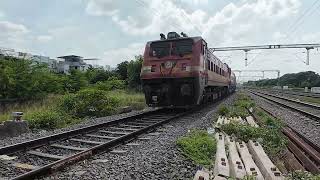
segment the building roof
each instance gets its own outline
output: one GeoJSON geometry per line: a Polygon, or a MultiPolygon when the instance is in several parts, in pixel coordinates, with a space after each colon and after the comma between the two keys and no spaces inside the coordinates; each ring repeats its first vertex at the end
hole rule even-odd
{"type": "Polygon", "coordinates": [[[57,58],[68,59],[73,58],[77,58],[82,59],[83,57],[75,55],[68,55],[64,56],[57,57],[57,58]]]}

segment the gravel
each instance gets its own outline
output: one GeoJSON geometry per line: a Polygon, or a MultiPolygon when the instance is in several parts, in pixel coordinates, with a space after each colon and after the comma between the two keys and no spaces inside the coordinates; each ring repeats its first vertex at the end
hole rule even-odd
{"type": "MultiPolygon", "coordinates": [[[[151,138],[150,140],[135,140],[130,143],[138,143],[138,146],[128,146],[124,145],[116,148],[118,150],[126,150],[127,152],[119,154],[115,154],[110,152],[97,155],[87,160],[78,163],[52,175],[43,179],[129,179],[188,179],[193,178],[197,168],[191,161],[186,159],[176,147],[176,142],[177,138],[186,134],[191,129],[196,128],[207,129],[212,123],[213,118],[217,116],[217,104],[205,108],[200,111],[175,120],[160,127],[154,132],[141,136],[151,138]]],[[[233,94],[221,103],[225,104],[231,104],[235,96],[233,94]]]]}
{"type": "MultiPolygon", "coordinates": [[[[217,111],[217,104],[206,107],[198,112],[194,113],[171,122],[160,127],[154,132],[141,136],[151,138],[148,140],[135,140],[129,143],[138,143],[138,146],[134,145],[129,146],[125,145],[114,148],[117,150],[124,150],[126,151],[118,154],[110,152],[98,155],[86,160],[80,162],[48,177],[44,179],[189,179],[193,177],[197,167],[190,161],[185,158],[179,151],[176,146],[176,142],[177,138],[186,134],[191,129],[196,128],[207,129],[212,123],[213,118],[217,116],[215,112],[217,111]]],[[[91,125],[134,115],[142,111],[135,111],[135,112],[94,119],[89,119],[79,124],[70,127],[52,131],[42,131],[20,135],[19,137],[7,138],[0,141],[0,146],[4,146],[38,138],[91,125]]],[[[6,162],[0,162],[0,170],[3,170],[0,176],[13,177],[24,172],[18,169],[7,168],[6,162]]],[[[48,163],[36,157],[18,157],[17,162],[32,164],[39,166],[48,163]]],[[[221,103],[228,105],[233,101],[235,96],[233,94],[221,103]]],[[[51,154],[59,155],[65,153],[58,151],[51,154]]],[[[143,111],[149,111],[152,109],[147,109],[143,111]]],[[[44,146],[42,150],[47,151],[44,146]]]]}
{"type": "Polygon", "coordinates": [[[248,94],[254,99],[255,102],[264,108],[271,112],[276,116],[280,118],[290,127],[298,132],[299,132],[305,137],[318,146],[320,146],[320,127],[318,122],[303,115],[280,106],[274,103],[268,101],[262,98],[252,94],[248,94]]]}

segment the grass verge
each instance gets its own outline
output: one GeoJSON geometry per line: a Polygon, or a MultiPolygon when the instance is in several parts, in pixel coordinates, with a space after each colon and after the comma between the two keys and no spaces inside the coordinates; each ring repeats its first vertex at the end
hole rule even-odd
{"type": "Polygon", "coordinates": [[[177,142],[178,147],[180,148],[184,155],[193,161],[197,164],[202,165],[208,167],[211,165],[213,158],[216,152],[216,142],[215,138],[207,133],[206,131],[202,130],[193,130],[190,132],[185,136],[178,139],[177,142]]]}
{"type": "Polygon", "coordinates": [[[47,130],[66,127],[67,126],[81,122],[85,117],[101,117],[116,114],[120,112],[122,106],[130,106],[136,110],[143,109],[145,106],[144,97],[142,93],[132,92],[121,90],[107,91],[96,89],[85,89],[73,94],[68,94],[61,96],[48,96],[48,98],[41,101],[14,106],[1,115],[0,116],[0,122],[11,119],[11,111],[20,111],[24,112],[24,119],[28,121],[31,129],[47,129],[47,130]]]}
{"type": "Polygon", "coordinates": [[[233,105],[228,107],[224,105],[220,106],[218,110],[218,114],[223,116],[230,117],[237,117],[239,116],[243,118],[249,116],[248,109],[255,106],[255,104],[249,97],[242,93],[239,93],[237,96],[233,105]]]}
{"type": "Polygon", "coordinates": [[[299,99],[306,102],[317,104],[320,104],[320,98],[305,97],[302,97],[300,98],[299,99]]]}
{"type": "Polygon", "coordinates": [[[239,93],[236,98],[234,104],[230,107],[220,107],[218,113],[225,116],[230,117],[241,116],[239,117],[245,118],[250,115],[247,109],[254,108],[254,112],[257,117],[260,127],[253,127],[249,125],[232,122],[230,124],[226,124],[221,126],[221,130],[222,130],[228,134],[236,137],[241,140],[246,142],[250,139],[259,141],[265,149],[266,153],[272,157],[277,157],[282,150],[285,149],[287,141],[286,137],[281,133],[281,129],[284,125],[280,119],[277,119],[264,112],[262,109],[255,107],[255,103],[246,95],[242,93],[239,93]]]}

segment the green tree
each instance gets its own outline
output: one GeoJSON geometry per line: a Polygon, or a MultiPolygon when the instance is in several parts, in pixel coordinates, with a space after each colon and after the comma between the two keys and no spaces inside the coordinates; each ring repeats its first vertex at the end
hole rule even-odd
{"type": "Polygon", "coordinates": [[[128,64],[127,68],[128,80],[127,79],[129,87],[138,89],[139,88],[140,88],[141,83],[140,79],[141,65],[142,67],[143,57],[140,55],[135,57],[135,60],[131,60],[128,64]]]}
{"type": "Polygon", "coordinates": [[[69,92],[74,92],[78,91],[82,88],[88,86],[88,81],[84,73],[78,70],[71,70],[69,75],[68,76],[65,86],[66,88],[69,92]]]}
{"type": "Polygon", "coordinates": [[[125,80],[128,78],[127,70],[128,64],[129,62],[127,61],[123,61],[125,62],[122,62],[117,65],[116,72],[120,77],[120,79],[125,80]]]}

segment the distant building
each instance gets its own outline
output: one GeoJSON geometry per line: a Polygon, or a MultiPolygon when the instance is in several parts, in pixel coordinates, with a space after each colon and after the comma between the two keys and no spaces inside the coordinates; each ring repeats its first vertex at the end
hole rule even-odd
{"type": "Polygon", "coordinates": [[[70,55],[66,56],[62,56],[57,58],[65,60],[63,61],[59,61],[58,65],[57,66],[57,71],[61,73],[65,73],[68,74],[70,70],[75,70],[86,71],[89,67],[93,67],[91,65],[86,63],[83,61],[83,57],[74,55],[70,55]]]}
{"type": "MultiPolygon", "coordinates": [[[[92,65],[85,63],[83,57],[74,55],[70,55],[58,57],[58,60],[54,59],[51,59],[50,57],[39,55],[34,55],[30,53],[21,52],[17,52],[13,49],[5,48],[1,48],[0,46],[0,56],[8,56],[17,58],[22,59],[27,59],[33,62],[34,63],[39,63],[39,64],[43,63],[47,64],[49,69],[55,72],[63,73],[68,74],[70,70],[75,69],[75,70],[86,71],[88,68],[93,67],[92,65]]],[[[103,70],[103,66],[95,65],[94,69],[95,68],[102,68],[103,70]]]]}

